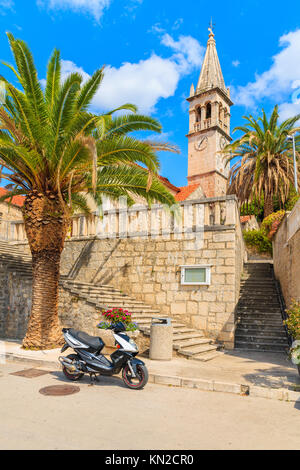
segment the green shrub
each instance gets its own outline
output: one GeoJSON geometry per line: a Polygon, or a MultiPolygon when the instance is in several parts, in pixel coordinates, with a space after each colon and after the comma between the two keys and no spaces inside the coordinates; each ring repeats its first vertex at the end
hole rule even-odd
{"type": "Polygon", "coordinates": [[[285,205],[285,209],[288,211],[290,211],[292,210],[299,199],[300,197],[300,195],[297,194],[295,190],[291,194],[285,205]]]}
{"type": "Polygon", "coordinates": [[[300,340],[300,301],[293,300],[291,307],[286,311],[288,316],[288,319],[284,322],[287,326],[289,332],[292,337],[296,340],[300,340]]]}
{"type": "Polygon", "coordinates": [[[243,234],[246,245],[249,246],[255,247],[259,252],[264,253],[268,253],[272,254],[272,244],[270,240],[263,234],[261,230],[253,230],[249,231],[244,231],[243,234]]]}
{"type": "Polygon", "coordinates": [[[277,230],[285,214],[285,210],[281,210],[271,214],[263,220],[261,227],[261,231],[263,235],[270,238],[271,233],[273,237],[277,230]]]}

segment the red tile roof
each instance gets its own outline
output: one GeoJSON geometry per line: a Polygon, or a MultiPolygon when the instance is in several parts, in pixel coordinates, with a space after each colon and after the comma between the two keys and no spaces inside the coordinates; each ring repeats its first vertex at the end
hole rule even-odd
{"type": "Polygon", "coordinates": [[[170,189],[176,192],[180,191],[180,188],[172,184],[168,179],[168,178],[161,176],[159,176],[159,178],[163,184],[164,184],[170,189]]]}
{"type": "Polygon", "coordinates": [[[175,196],[176,201],[178,201],[178,202],[186,200],[195,190],[199,188],[200,184],[192,184],[194,185],[190,185],[178,188],[179,190],[179,191],[175,196]]]}
{"type": "MultiPolygon", "coordinates": [[[[16,205],[14,206],[22,207],[24,203],[25,199],[25,197],[23,196],[14,196],[12,199],[11,204],[16,205]]],[[[4,188],[0,187],[0,198],[9,192],[4,188]]],[[[9,203],[10,201],[9,197],[5,202],[9,203]]]]}
{"type": "Polygon", "coordinates": [[[240,219],[241,223],[243,224],[247,222],[251,219],[251,216],[249,215],[245,216],[241,216],[240,219]]]}

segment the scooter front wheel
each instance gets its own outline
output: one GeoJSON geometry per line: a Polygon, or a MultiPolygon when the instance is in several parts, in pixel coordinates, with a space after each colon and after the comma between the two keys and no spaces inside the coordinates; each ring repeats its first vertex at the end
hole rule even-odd
{"type": "Polygon", "coordinates": [[[128,388],[138,390],[144,388],[148,381],[148,371],[145,365],[138,365],[137,368],[136,377],[133,377],[130,369],[128,365],[126,365],[123,369],[122,375],[123,381],[128,388]]]}

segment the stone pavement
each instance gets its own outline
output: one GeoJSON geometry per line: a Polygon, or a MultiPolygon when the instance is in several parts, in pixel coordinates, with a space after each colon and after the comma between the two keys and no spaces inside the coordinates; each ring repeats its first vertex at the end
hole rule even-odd
{"type": "MultiPolygon", "coordinates": [[[[296,369],[285,354],[277,353],[248,352],[235,350],[222,353],[214,361],[203,363],[185,359],[175,358],[171,362],[153,361],[147,358],[143,358],[147,365],[150,375],[150,382],[160,384],[180,387],[195,388],[201,390],[218,391],[239,394],[249,394],[253,396],[289,401],[300,402],[300,378],[296,369]]],[[[5,349],[5,358],[9,361],[27,362],[38,366],[46,366],[55,369],[59,368],[58,358],[61,350],[43,351],[25,351],[21,349],[20,342],[8,341],[2,344],[2,350],[5,349]]]]}

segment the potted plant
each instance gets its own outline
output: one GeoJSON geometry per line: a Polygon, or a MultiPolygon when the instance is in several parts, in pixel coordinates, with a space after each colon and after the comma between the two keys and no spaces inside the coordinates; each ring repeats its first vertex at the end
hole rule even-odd
{"type": "Polygon", "coordinates": [[[98,324],[98,328],[106,330],[112,325],[110,324],[115,324],[121,322],[125,325],[127,332],[133,332],[131,333],[137,332],[138,328],[138,324],[132,321],[132,315],[129,311],[119,307],[114,307],[116,308],[106,310],[101,313],[104,318],[105,319],[98,324]]]}
{"type": "Polygon", "coordinates": [[[300,301],[293,300],[291,306],[287,311],[288,319],[284,322],[287,326],[288,330],[290,334],[294,340],[290,353],[292,361],[298,368],[299,376],[300,374],[300,301]]]}

